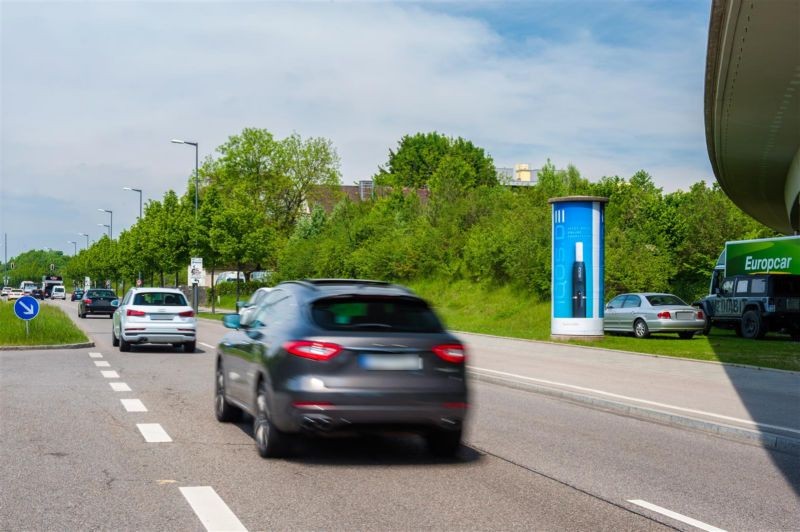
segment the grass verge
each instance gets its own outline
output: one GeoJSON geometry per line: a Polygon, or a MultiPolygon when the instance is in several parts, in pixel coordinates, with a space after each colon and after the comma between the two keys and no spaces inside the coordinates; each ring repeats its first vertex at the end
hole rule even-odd
{"type": "MultiPolygon", "coordinates": [[[[462,331],[538,340],[550,340],[550,303],[536,301],[529,295],[507,286],[499,287],[490,287],[463,281],[426,280],[409,284],[411,288],[433,304],[449,328],[462,331]]],[[[608,336],[596,341],[571,340],[565,343],[649,354],[750,365],[770,368],[800,371],[800,344],[783,335],[769,334],[766,339],[757,341],[741,339],[732,332],[713,329],[709,336],[696,335],[692,340],[680,340],[676,334],[654,335],[644,341],[630,336],[608,336]]]]}
{"type": "Polygon", "coordinates": [[[0,307],[0,346],[50,345],[69,344],[88,342],[88,338],[60,308],[45,304],[40,305],[40,311],[36,318],[29,321],[29,328],[30,334],[26,336],[26,329],[24,321],[16,317],[13,310],[14,302],[1,301],[0,307]]]}

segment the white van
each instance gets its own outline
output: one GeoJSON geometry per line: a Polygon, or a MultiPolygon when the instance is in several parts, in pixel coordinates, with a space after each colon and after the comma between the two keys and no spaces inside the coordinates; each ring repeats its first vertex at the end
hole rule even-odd
{"type": "Polygon", "coordinates": [[[51,294],[51,299],[66,299],[66,294],[65,289],[63,285],[57,285],[52,287],[51,294]]]}

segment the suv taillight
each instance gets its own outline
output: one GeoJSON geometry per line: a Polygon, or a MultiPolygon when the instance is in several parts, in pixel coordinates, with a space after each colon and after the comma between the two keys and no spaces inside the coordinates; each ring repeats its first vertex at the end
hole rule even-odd
{"type": "Polygon", "coordinates": [[[193,310],[189,310],[189,311],[180,312],[178,315],[181,317],[194,317],[194,312],[193,310]]]}
{"type": "Polygon", "coordinates": [[[462,344],[444,344],[433,347],[432,350],[438,357],[445,361],[453,363],[464,363],[466,358],[466,350],[462,344]]]}
{"type": "Polygon", "coordinates": [[[327,361],[339,354],[343,350],[342,346],[332,343],[300,340],[298,341],[289,341],[283,344],[283,348],[289,353],[296,356],[313,360],[322,361],[327,361]]]}
{"type": "Polygon", "coordinates": [[[84,304],[88,305],[92,303],[92,300],[87,298],[83,300],[84,304]]]}
{"type": "Polygon", "coordinates": [[[145,316],[145,312],[143,311],[132,309],[127,309],[126,314],[128,316],[145,316]]]}
{"type": "Polygon", "coordinates": [[[671,315],[670,312],[666,311],[665,311],[657,313],[657,318],[660,319],[671,319],[671,315]]]}

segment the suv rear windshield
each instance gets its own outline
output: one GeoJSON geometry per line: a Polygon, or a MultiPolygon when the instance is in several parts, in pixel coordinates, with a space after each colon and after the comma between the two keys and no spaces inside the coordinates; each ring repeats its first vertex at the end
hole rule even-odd
{"type": "Polygon", "coordinates": [[[117,297],[115,292],[111,290],[90,290],[86,296],[88,299],[95,298],[110,298],[114,299],[117,297]]]}
{"type": "Polygon", "coordinates": [[[134,295],[133,305],[156,306],[188,306],[184,297],[183,294],[170,292],[169,293],[157,292],[146,292],[134,295]]]}
{"type": "Polygon", "coordinates": [[[424,301],[413,297],[381,296],[362,296],[340,296],[318,300],[312,303],[312,316],[317,325],[327,330],[359,330],[431,333],[442,332],[443,328],[437,317],[424,301]]]}

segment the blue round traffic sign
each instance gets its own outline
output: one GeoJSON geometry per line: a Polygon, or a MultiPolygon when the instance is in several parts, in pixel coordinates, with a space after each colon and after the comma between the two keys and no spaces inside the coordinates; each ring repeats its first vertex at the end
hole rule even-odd
{"type": "Polygon", "coordinates": [[[17,300],[14,305],[14,311],[17,317],[23,320],[31,320],[37,316],[40,308],[39,303],[35,298],[26,295],[17,300]]]}

